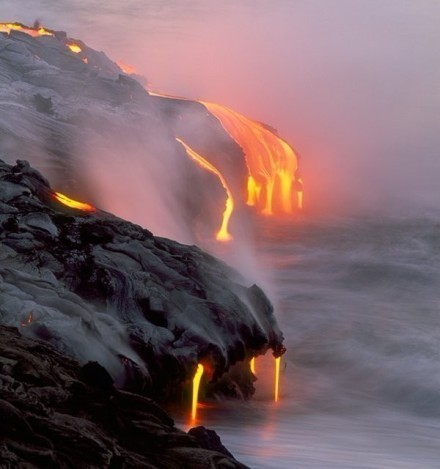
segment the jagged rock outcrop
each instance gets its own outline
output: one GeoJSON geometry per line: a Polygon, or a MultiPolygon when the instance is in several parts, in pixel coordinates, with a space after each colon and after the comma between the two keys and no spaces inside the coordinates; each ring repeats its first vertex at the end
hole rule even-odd
{"type": "Polygon", "coordinates": [[[202,428],[194,429],[188,434],[176,428],[171,418],[151,400],[136,394],[115,390],[106,371],[95,363],[89,363],[83,367],[41,342],[21,336],[16,329],[0,326],[0,468],[91,468],[161,468],[165,469],[200,468],[246,469],[221,444],[214,432],[202,428]]]}
{"type": "Polygon", "coordinates": [[[45,179],[25,162],[19,161],[14,167],[0,162],[0,323],[21,328],[22,334],[43,339],[81,362],[96,360],[108,369],[118,386],[136,390],[158,399],[169,399],[178,395],[193,376],[197,363],[206,364],[206,379],[215,383],[234,364],[244,361],[243,381],[236,386],[245,396],[252,392],[252,376],[247,367],[247,359],[272,348],[277,355],[283,352],[282,335],[276,323],[272,307],[262,291],[256,286],[247,287],[244,279],[228,266],[194,246],[186,246],[167,239],[155,237],[147,230],[101,211],[86,211],[67,207],[59,202],[45,179]]]}

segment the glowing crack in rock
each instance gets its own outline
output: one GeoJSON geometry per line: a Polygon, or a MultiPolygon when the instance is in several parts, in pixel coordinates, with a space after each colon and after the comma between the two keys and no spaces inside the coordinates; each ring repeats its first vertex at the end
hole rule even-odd
{"type": "Polygon", "coordinates": [[[250,368],[251,372],[255,375],[256,374],[255,361],[255,357],[253,357],[250,361],[250,368]]]}
{"type": "Polygon", "coordinates": [[[33,322],[33,314],[34,313],[30,312],[27,318],[21,321],[20,325],[23,327],[25,327],[29,325],[33,322]]]}
{"type": "Polygon", "coordinates": [[[270,215],[277,211],[292,213],[293,209],[295,173],[298,168],[298,158],[291,146],[262,123],[252,120],[224,106],[210,102],[200,101],[207,109],[213,115],[217,118],[225,130],[242,149],[245,156],[248,173],[247,189],[248,193],[247,204],[258,208],[262,213],[270,215]]]}
{"type": "Polygon", "coordinates": [[[186,151],[188,156],[199,164],[200,166],[216,175],[220,181],[227,194],[226,205],[225,209],[223,213],[222,223],[220,228],[216,235],[216,239],[219,241],[230,241],[232,238],[228,228],[230,218],[234,208],[234,203],[232,195],[225,178],[218,169],[203,157],[192,149],[184,142],[179,138],[175,139],[181,144],[182,144],[186,151]]]}
{"type": "Polygon", "coordinates": [[[203,366],[202,364],[198,364],[197,369],[195,375],[193,379],[193,386],[192,405],[192,409],[191,416],[192,422],[196,422],[197,413],[198,397],[201,377],[202,377],[204,370],[203,366]]]}
{"type": "Polygon", "coordinates": [[[54,196],[58,201],[67,206],[71,208],[77,209],[83,211],[93,212],[97,209],[91,205],[87,203],[80,202],[69,198],[63,194],[55,191],[54,196]]]}

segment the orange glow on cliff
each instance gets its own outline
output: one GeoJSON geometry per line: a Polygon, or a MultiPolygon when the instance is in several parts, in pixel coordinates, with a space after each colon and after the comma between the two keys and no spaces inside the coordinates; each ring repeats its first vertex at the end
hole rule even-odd
{"type": "Polygon", "coordinates": [[[279,398],[279,383],[280,369],[280,365],[281,357],[277,357],[276,359],[275,357],[275,377],[274,396],[274,401],[277,402],[278,402],[279,398]]]}
{"type": "Polygon", "coordinates": [[[302,209],[303,207],[303,192],[301,191],[302,192],[297,192],[298,202],[298,208],[302,209]]]}
{"type": "Polygon", "coordinates": [[[221,227],[217,233],[216,238],[219,241],[230,241],[232,237],[228,230],[229,221],[234,208],[234,203],[232,194],[224,177],[219,170],[203,157],[192,149],[180,139],[176,138],[177,141],[183,145],[189,157],[196,161],[200,166],[216,175],[220,181],[227,194],[226,205],[223,215],[221,227]]]}
{"type": "Polygon", "coordinates": [[[58,192],[54,192],[54,197],[60,202],[68,207],[84,211],[92,212],[96,211],[96,208],[91,205],[87,203],[79,202],[69,198],[66,196],[58,192]]]}
{"type": "Polygon", "coordinates": [[[293,213],[295,172],[298,168],[298,158],[290,145],[261,123],[250,119],[228,108],[218,104],[200,101],[208,111],[216,117],[229,135],[242,149],[244,153],[249,176],[247,187],[248,193],[247,204],[255,207],[265,214],[272,214],[276,211],[281,211],[287,213],[293,213]]]}
{"type": "Polygon", "coordinates": [[[193,379],[193,384],[192,407],[192,411],[191,415],[192,423],[196,421],[197,412],[198,398],[200,383],[201,378],[203,374],[204,369],[202,364],[198,364],[198,366],[195,375],[193,379]]]}
{"type": "Polygon", "coordinates": [[[71,51],[77,54],[81,52],[83,52],[82,51],[81,47],[77,44],[73,42],[69,42],[65,44],[71,51]]]}
{"type": "Polygon", "coordinates": [[[130,74],[134,74],[136,73],[136,69],[133,67],[123,62],[119,61],[120,62],[116,62],[116,63],[123,72],[130,75],[130,74]]]}
{"type": "Polygon", "coordinates": [[[19,23],[0,23],[0,32],[4,32],[9,34],[11,30],[23,32],[33,37],[44,36],[54,36],[54,32],[46,29],[42,27],[31,28],[19,23]]]}

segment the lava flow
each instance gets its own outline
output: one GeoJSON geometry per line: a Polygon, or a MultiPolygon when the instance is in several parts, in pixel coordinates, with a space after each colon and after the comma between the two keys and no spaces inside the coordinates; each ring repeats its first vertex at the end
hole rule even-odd
{"type": "Polygon", "coordinates": [[[193,386],[192,407],[192,412],[191,414],[192,422],[196,421],[197,412],[198,398],[200,382],[204,369],[202,364],[198,364],[198,366],[195,375],[193,379],[193,386]]]}
{"type": "Polygon", "coordinates": [[[255,375],[256,374],[255,363],[255,357],[253,357],[250,361],[250,368],[251,372],[255,375]]]}
{"type": "Polygon", "coordinates": [[[73,42],[67,42],[66,45],[71,51],[77,54],[81,52],[82,52],[82,48],[77,44],[73,42]]]}
{"type": "Polygon", "coordinates": [[[44,36],[54,36],[54,31],[49,30],[39,26],[38,25],[33,28],[24,25],[20,23],[0,23],[0,32],[8,33],[9,34],[11,30],[23,32],[33,37],[44,36]]]}
{"type": "MultiPolygon", "coordinates": [[[[269,215],[279,211],[292,214],[293,208],[295,173],[298,168],[298,158],[290,145],[261,123],[250,119],[224,106],[209,102],[199,101],[206,107],[208,111],[216,117],[229,135],[243,150],[248,171],[247,198],[247,204],[256,207],[264,213],[269,215]]],[[[297,207],[300,208],[299,197],[297,207]]]]}
{"type": "Polygon", "coordinates": [[[276,357],[275,360],[275,377],[274,396],[274,401],[277,402],[278,402],[279,396],[279,381],[280,369],[280,365],[281,357],[276,357]]]}
{"type": "Polygon", "coordinates": [[[96,211],[96,208],[91,205],[87,203],[80,202],[69,198],[63,194],[58,192],[54,192],[54,197],[60,202],[68,207],[84,211],[92,212],[96,211]]]}
{"type": "Polygon", "coordinates": [[[203,157],[192,149],[184,142],[180,139],[176,138],[177,141],[182,144],[186,151],[188,156],[198,163],[200,166],[216,175],[220,181],[227,194],[226,205],[223,215],[221,227],[217,233],[216,238],[219,241],[228,241],[232,239],[232,235],[230,233],[228,227],[230,218],[234,208],[234,203],[232,194],[224,177],[219,170],[203,157]]]}

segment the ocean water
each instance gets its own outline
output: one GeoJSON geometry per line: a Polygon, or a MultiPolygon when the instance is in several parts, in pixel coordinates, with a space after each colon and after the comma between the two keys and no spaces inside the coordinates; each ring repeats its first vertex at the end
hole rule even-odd
{"type": "Polygon", "coordinates": [[[286,337],[287,354],[283,358],[280,401],[274,404],[271,391],[272,363],[264,360],[263,382],[256,382],[257,392],[255,401],[243,403],[217,403],[215,407],[200,410],[203,423],[216,429],[229,449],[242,461],[256,468],[430,468],[440,467],[440,300],[440,222],[437,216],[408,217],[384,217],[304,219],[293,222],[267,221],[262,225],[258,251],[276,286],[278,317],[286,337]]]}
{"type": "Polygon", "coordinates": [[[32,23],[36,18],[49,28],[60,29],[117,59],[136,66],[158,90],[219,102],[275,126],[301,153],[305,184],[306,214],[291,221],[260,218],[254,252],[271,292],[288,351],[282,365],[280,401],[275,405],[272,396],[272,359],[257,360],[256,398],[247,402],[219,402],[200,409],[200,422],[216,430],[226,445],[238,459],[255,468],[440,468],[440,217],[437,211],[440,198],[440,119],[440,66],[440,3],[436,0],[332,0],[227,0],[121,1],[113,0],[1,0],[2,19],[32,23]]]}

